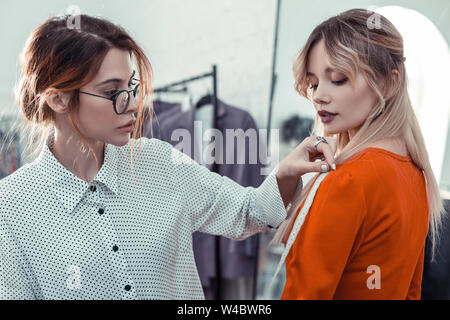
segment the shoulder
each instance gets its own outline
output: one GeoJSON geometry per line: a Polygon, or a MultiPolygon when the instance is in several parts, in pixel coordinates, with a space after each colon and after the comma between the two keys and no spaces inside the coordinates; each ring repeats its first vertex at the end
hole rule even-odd
{"type": "Polygon", "coordinates": [[[417,170],[414,166],[410,158],[397,155],[386,150],[375,148],[367,148],[358,153],[342,164],[338,164],[336,170],[330,172],[323,183],[331,188],[335,188],[340,194],[350,196],[356,192],[363,193],[366,199],[375,194],[383,194],[388,193],[390,188],[395,187],[399,180],[399,175],[405,176],[409,174],[417,174],[417,170]]]}
{"type": "Polygon", "coordinates": [[[342,170],[353,176],[363,186],[373,188],[382,187],[384,182],[392,180],[401,170],[406,174],[414,171],[414,165],[409,157],[402,156],[380,148],[368,148],[363,150],[341,165],[337,166],[342,170]]]}
{"type": "Polygon", "coordinates": [[[137,139],[130,139],[127,145],[120,147],[114,147],[122,167],[124,167],[130,163],[130,159],[132,156],[133,166],[148,173],[152,171],[158,174],[162,174],[164,173],[171,174],[174,169],[176,169],[178,164],[192,164],[193,160],[183,153],[175,148],[170,143],[154,138],[148,138],[144,137],[137,139]]]}
{"type": "Polygon", "coordinates": [[[378,186],[382,187],[382,183],[386,175],[389,175],[393,165],[388,155],[370,148],[361,151],[342,164],[338,164],[335,170],[328,173],[320,187],[328,193],[338,196],[346,197],[354,199],[358,195],[363,196],[366,191],[378,186]]]}
{"type": "Polygon", "coordinates": [[[156,159],[163,159],[168,157],[173,148],[170,144],[164,141],[154,138],[149,138],[144,137],[137,139],[132,139],[125,145],[120,147],[114,146],[110,146],[115,149],[120,159],[129,159],[131,154],[133,154],[133,157],[138,156],[142,156],[145,160],[156,159]]]}
{"type": "Polygon", "coordinates": [[[363,184],[358,174],[350,168],[337,165],[337,169],[334,171],[330,171],[318,188],[317,193],[317,198],[326,198],[326,202],[339,201],[337,202],[346,201],[351,201],[352,199],[356,199],[360,200],[364,198],[363,184]]]}

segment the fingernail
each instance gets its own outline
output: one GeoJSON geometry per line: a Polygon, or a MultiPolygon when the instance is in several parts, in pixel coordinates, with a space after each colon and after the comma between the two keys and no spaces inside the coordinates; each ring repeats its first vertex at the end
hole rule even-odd
{"type": "Polygon", "coordinates": [[[323,172],[327,172],[328,170],[328,166],[324,164],[322,166],[321,164],[321,169],[323,172]]]}
{"type": "Polygon", "coordinates": [[[334,162],[331,166],[332,169],[335,170],[336,170],[336,165],[334,162]]]}

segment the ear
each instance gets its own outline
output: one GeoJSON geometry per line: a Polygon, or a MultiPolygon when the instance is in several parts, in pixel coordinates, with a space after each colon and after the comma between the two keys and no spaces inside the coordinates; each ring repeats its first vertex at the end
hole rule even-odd
{"type": "Polygon", "coordinates": [[[54,88],[50,88],[46,90],[45,95],[45,100],[50,108],[55,112],[60,114],[64,114],[68,112],[68,104],[70,100],[70,93],[65,92],[61,92],[54,88]]]}
{"type": "Polygon", "coordinates": [[[396,69],[392,69],[390,75],[381,79],[380,81],[382,84],[380,88],[381,92],[383,96],[386,101],[390,99],[394,95],[398,92],[400,84],[400,74],[398,70],[396,69]]]}
{"type": "Polygon", "coordinates": [[[396,79],[397,82],[400,76],[400,74],[398,70],[397,69],[393,69],[391,72],[393,78],[396,79]]]}

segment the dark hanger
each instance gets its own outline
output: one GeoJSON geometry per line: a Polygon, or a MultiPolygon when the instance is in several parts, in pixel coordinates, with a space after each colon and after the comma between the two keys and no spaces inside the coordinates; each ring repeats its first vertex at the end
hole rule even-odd
{"type": "Polygon", "coordinates": [[[209,94],[208,94],[204,96],[196,103],[195,108],[199,108],[203,106],[204,105],[213,104],[213,95],[209,94]]]}

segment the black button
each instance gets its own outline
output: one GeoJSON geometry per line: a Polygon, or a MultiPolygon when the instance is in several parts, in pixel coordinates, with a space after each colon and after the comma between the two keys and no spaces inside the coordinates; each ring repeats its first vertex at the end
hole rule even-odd
{"type": "Polygon", "coordinates": [[[98,211],[99,214],[103,214],[104,213],[104,209],[100,208],[98,211]]]}
{"type": "Polygon", "coordinates": [[[126,285],[125,288],[126,291],[130,291],[131,290],[131,286],[130,285],[126,285]]]}
{"type": "Polygon", "coordinates": [[[113,247],[113,251],[115,252],[119,250],[117,249],[119,249],[117,245],[115,245],[113,247]]]}
{"type": "Polygon", "coordinates": [[[93,186],[90,186],[90,190],[93,192],[97,191],[96,190],[96,186],[95,185],[91,185],[93,186]]]}

